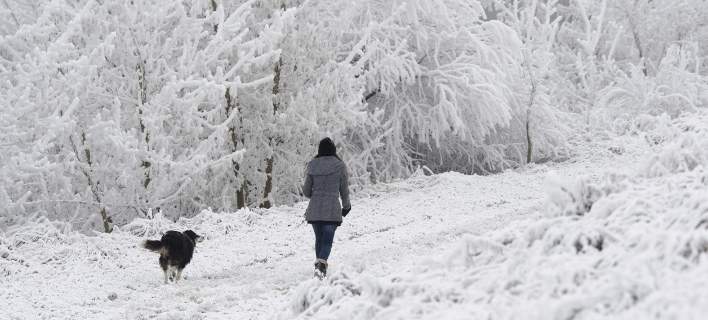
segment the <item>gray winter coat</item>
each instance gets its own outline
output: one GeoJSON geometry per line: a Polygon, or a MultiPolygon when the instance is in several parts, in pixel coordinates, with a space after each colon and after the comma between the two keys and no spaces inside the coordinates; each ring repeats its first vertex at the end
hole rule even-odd
{"type": "Polygon", "coordinates": [[[349,198],[348,175],[345,164],[335,156],[324,156],[313,159],[308,165],[305,182],[303,189],[304,195],[310,199],[305,215],[307,222],[318,221],[342,222],[342,207],[346,208],[351,207],[349,198]],[[341,195],[342,202],[341,206],[339,199],[341,195]]]}

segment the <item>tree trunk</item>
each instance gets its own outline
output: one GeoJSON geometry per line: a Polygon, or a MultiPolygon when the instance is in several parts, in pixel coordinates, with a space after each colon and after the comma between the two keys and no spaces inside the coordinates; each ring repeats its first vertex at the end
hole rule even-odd
{"type": "Polygon", "coordinates": [[[109,233],[112,232],[113,227],[112,223],[113,223],[111,218],[108,214],[107,209],[106,207],[102,207],[100,211],[100,215],[101,215],[105,233],[109,233]]]}
{"type": "Polygon", "coordinates": [[[524,56],[525,60],[526,68],[529,78],[530,86],[529,100],[527,108],[527,114],[525,126],[527,147],[526,158],[526,164],[531,163],[533,158],[533,145],[531,135],[530,125],[531,119],[531,113],[533,106],[535,102],[535,97],[537,93],[537,84],[531,68],[531,59],[528,53],[524,51],[524,56]]]}
{"type": "MultiPolygon", "coordinates": [[[[266,171],[265,169],[266,178],[263,199],[260,205],[261,208],[269,208],[273,205],[270,200],[270,195],[272,191],[273,181],[273,174],[272,174],[274,162],[274,153],[276,141],[271,137],[269,141],[271,152],[270,156],[266,160],[266,171]]],[[[273,115],[276,115],[279,110],[280,105],[279,96],[280,81],[282,61],[282,56],[274,67],[274,76],[272,93],[273,105],[273,115]]]]}
{"type": "Polygon", "coordinates": [[[530,130],[530,108],[527,113],[526,126],[527,149],[527,151],[526,164],[531,163],[532,159],[532,153],[533,147],[530,130]]]}
{"type": "Polygon", "coordinates": [[[646,64],[644,60],[644,51],[641,42],[640,36],[631,17],[628,17],[633,37],[634,43],[637,49],[640,62],[642,66],[642,71],[645,77],[648,75],[648,72],[646,64]]]}
{"type": "Polygon", "coordinates": [[[95,201],[100,209],[99,213],[101,217],[104,229],[104,232],[108,233],[112,232],[113,227],[112,225],[113,221],[108,212],[107,208],[103,205],[100,191],[98,188],[98,182],[95,182],[92,175],[92,162],[90,149],[86,145],[86,136],[85,132],[81,132],[81,141],[83,152],[79,152],[79,150],[73,138],[70,135],[69,139],[72,149],[78,161],[86,164],[88,168],[81,168],[81,170],[86,179],[95,201]],[[83,160],[81,155],[83,153],[83,160]]]}
{"type": "MultiPolygon", "coordinates": [[[[139,93],[139,97],[138,116],[140,131],[143,136],[145,144],[146,152],[149,152],[149,148],[150,136],[145,125],[143,115],[143,109],[147,101],[147,82],[145,76],[145,68],[144,64],[141,60],[136,67],[138,75],[139,93]]],[[[141,163],[144,173],[143,183],[142,184],[145,189],[147,189],[151,181],[150,170],[152,164],[145,156],[141,163]]]]}
{"type": "MultiPolygon", "coordinates": [[[[210,3],[212,11],[213,12],[215,12],[217,9],[217,4],[215,0],[211,0],[210,3]]],[[[219,25],[216,22],[213,27],[213,30],[215,34],[216,32],[217,34],[219,25]]]]}
{"type": "Polygon", "coordinates": [[[269,198],[270,194],[272,191],[272,182],[273,160],[272,156],[266,160],[266,181],[264,191],[264,198],[260,206],[262,208],[271,208],[272,204],[269,198]]]}
{"type": "Polygon", "coordinates": [[[236,194],[237,198],[237,209],[245,208],[246,207],[247,187],[247,181],[244,180],[242,184],[239,189],[238,189],[236,194]]]}
{"type": "MultiPolygon", "coordinates": [[[[244,178],[239,187],[237,187],[236,195],[237,209],[240,209],[246,207],[246,200],[248,192],[247,193],[248,183],[244,178]]],[[[238,103],[231,95],[230,88],[227,88],[225,93],[226,107],[226,118],[230,117],[233,112],[238,112],[238,103]]],[[[237,136],[235,123],[229,124],[228,132],[232,145],[231,153],[238,151],[239,143],[243,144],[243,140],[237,136]]],[[[234,175],[234,184],[238,183],[240,176],[240,166],[238,162],[232,159],[232,171],[234,175]]]]}
{"type": "Polygon", "coordinates": [[[143,172],[143,178],[142,185],[144,189],[142,194],[139,196],[140,202],[139,212],[145,215],[148,212],[150,205],[148,188],[151,182],[151,175],[150,171],[152,165],[148,158],[150,135],[145,125],[144,116],[144,108],[147,102],[147,84],[145,66],[144,62],[139,54],[138,58],[140,59],[136,67],[138,79],[138,94],[139,98],[138,113],[139,128],[145,145],[145,150],[146,154],[141,161],[141,165],[143,172]]]}

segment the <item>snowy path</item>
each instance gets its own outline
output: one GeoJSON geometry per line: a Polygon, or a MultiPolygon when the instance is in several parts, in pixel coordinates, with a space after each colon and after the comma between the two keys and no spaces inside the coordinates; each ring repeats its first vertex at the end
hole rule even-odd
{"type": "MultiPolygon", "coordinates": [[[[309,226],[301,222],[304,202],[292,207],[283,207],[261,212],[242,212],[230,214],[204,214],[176,224],[155,221],[153,234],[165,228],[183,229],[191,226],[208,238],[197,249],[194,260],[185,271],[185,280],[177,285],[163,285],[156,256],[138,247],[140,241],[148,237],[137,237],[126,231],[95,237],[75,236],[54,241],[52,234],[36,235],[40,240],[28,244],[15,254],[21,256],[20,271],[11,277],[0,278],[0,300],[7,301],[10,319],[50,318],[117,319],[254,319],[273,318],[289,306],[293,289],[300,283],[311,278],[313,236],[309,226]]],[[[616,156],[603,145],[563,163],[541,166],[489,176],[467,176],[455,173],[417,177],[404,181],[380,186],[354,200],[352,213],[337,232],[331,262],[331,273],[348,269],[360,271],[364,269],[376,276],[407,270],[427,258],[445,254],[462,234],[480,234],[503,226],[513,220],[539,213],[545,198],[543,184],[546,173],[552,169],[565,176],[596,175],[620,164],[630,167],[648,151],[639,147],[616,156]]]]}

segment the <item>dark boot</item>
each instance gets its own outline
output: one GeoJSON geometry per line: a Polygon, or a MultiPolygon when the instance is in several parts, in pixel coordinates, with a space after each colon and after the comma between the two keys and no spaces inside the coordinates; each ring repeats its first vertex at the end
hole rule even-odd
{"type": "Polygon", "coordinates": [[[326,276],[327,268],[327,264],[326,260],[320,259],[318,259],[315,264],[315,277],[316,277],[320,279],[324,278],[326,276]]]}

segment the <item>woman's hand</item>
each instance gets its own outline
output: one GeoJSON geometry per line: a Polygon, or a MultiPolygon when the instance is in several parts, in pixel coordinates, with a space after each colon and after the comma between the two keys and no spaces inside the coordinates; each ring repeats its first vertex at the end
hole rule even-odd
{"type": "Polygon", "coordinates": [[[343,208],[342,211],[342,216],[345,217],[346,217],[347,214],[351,211],[351,207],[346,207],[348,208],[343,208]]]}

